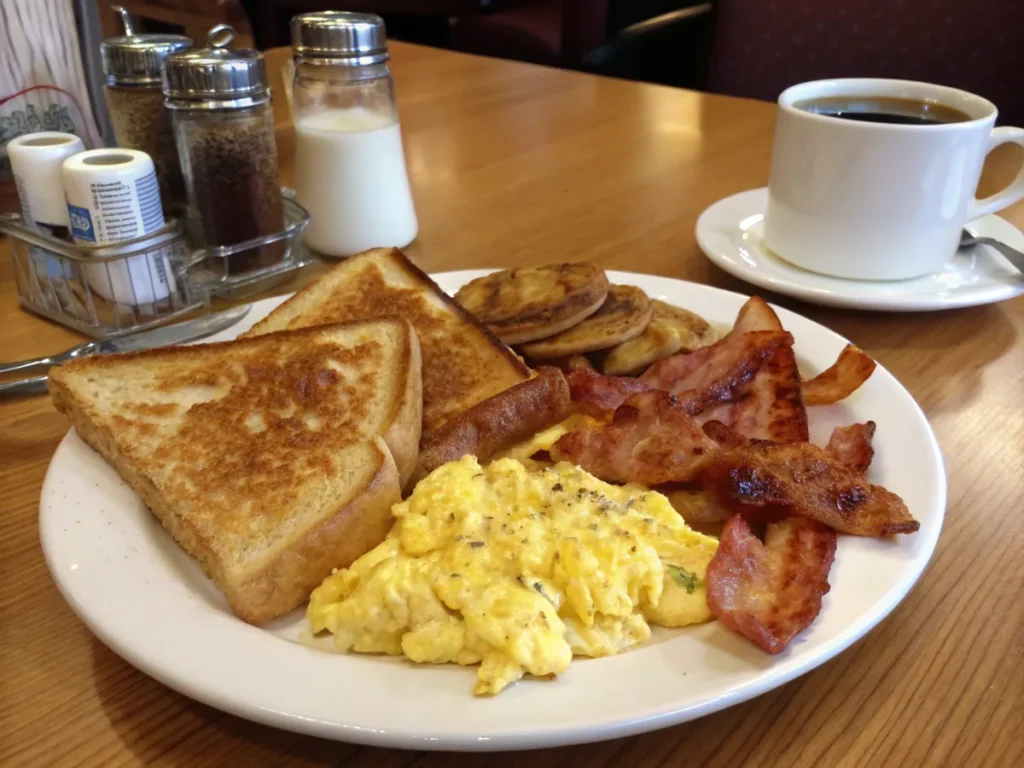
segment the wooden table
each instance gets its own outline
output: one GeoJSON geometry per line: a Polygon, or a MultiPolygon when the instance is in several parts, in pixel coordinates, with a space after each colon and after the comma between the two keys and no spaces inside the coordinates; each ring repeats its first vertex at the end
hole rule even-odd
{"type": "MultiPolygon", "coordinates": [[[[950,481],[948,518],[932,563],[905,602],[864,640],[808,675],[751,702],[676,728],[604,744],[524,754],[465,757],[466,766],[623,766],[748,765],[814,766],[1021,765],[1024,758],[1024,622],[1024,301],[931,314],[873,314],[819,308],[777,296],[768,296],[852,338],[904,383],[925,409],[944,449],[950,481]]],[[[409,254],[429,271],[588,258],[603,265],[678,277],[748,293],[754,290],[708,264],[694,242],[695,219],[705,207],[723,196],[766,184],[774,109],[771,105],[641,85],[395,44],[394,66],[422,235],[409,254]]],[[[37,502],[46,465],[68,425],[44,397],[0,403],[0,761],[10,765],[125,765],[129,764],[427,766],[456,765],[454,756],[382,751],[322,741],[252,724],[188,700],[133,669],[91,636],[63,601],[46,571],[36,532],[37,502]]],[[[72,333],[17,310],[9,259],[0,254],[0,360],[60,351],[77,340],[72,333]]],[[[991,157],[984,188],[991,190],[1013,175],[1020,159],[1002,151],[991,157]]],[[[290,181],[292,142],[282,130],[285,181],[290,181]]],[[[1024,205],[1004,214],[1024,227],[1024,205]]]]}

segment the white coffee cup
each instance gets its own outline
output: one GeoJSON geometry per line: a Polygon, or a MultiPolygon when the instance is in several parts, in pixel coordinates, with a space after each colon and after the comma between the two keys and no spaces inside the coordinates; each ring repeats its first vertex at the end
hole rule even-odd
{"type": "Polygon", "coordinates": [[[974,198],[985,157],[996,146],[1011,142],[1024,146],[1024,129],[1013,127],[993,128],[998,109],[988,100],[961,90],[919,82],[881,79],[838,79],[804,83],[786,89],[779,97],[765,224],[764,244],[776,255],[797,266],[827,275],[860,280],[900,280],[933,273],[953,259],[964,223],[1008,206],[1024,197],[1024,168],[1004,190],[981,200],[974,198]],[[860,121],[813,113],[802,107],[815,100],[849,97],[910,99],[952,108],[969,118],[962,121],[920,125],[860,121]]]}

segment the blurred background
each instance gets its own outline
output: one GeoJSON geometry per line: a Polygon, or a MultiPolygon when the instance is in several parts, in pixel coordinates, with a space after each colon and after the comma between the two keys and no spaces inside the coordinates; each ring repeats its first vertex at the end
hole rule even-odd
{"type": "MultiPolygon", "coordinates": [[[[243,44],[250,40],[260,50],[288,44],[288,19],[302,11],[332,9],[376,12],[385,17],[391,38],[410,42],[597,73],[616,77],[773,101],[788,84],[825,77],[872,76],[924,80],[971,90],[998,104],[1003,124],[1024,124],[1024,3],[1020,0],[986,0],[980,3],[948,0],[843,0],[834,3],[802,0],[391,0],[128,0],[123,3],[149,31],[183,31],[200,40],[211,25],[225,20],[243,31],[243,44]]],[[[98,3],[105,35],[117,32],[117,21],[105,3],[98,3]]]]}
{"type": "MultiPolygon", "coordinates": [[[[289,44],[288,19],[304,11],[331,9],[376,12],[385,18],[391,39],[646,82],[771,101],[788,85],[818,78],[857,76],[893,77],[928,81],[966,89],[994,101],[1000,110],[999,124],[1024,125],[1024,0],[830,0],[410,0],[120,0],[136,21],[136,31],[185,33],[202,45],[211,26],[229,22],[239,33],[234,46],[266,49],[289,44]]],[[[110,0],[0,0],[0,210],[14,210],[15,197],[5,144],[22,133],[49,129],[77,133],[89,147],[113,143],[103,103],[99,42],[124,31],[110,0]]]]}

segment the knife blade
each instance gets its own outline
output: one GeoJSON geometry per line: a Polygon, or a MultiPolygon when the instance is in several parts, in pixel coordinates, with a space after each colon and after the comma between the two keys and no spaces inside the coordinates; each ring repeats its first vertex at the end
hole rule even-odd
{"type": "MultiPolygon", "coordinates": [[[[46,369],[70,360],[93,355],[137,351],[193,341],[213,334],[232,326],[247,315],[252,306],[249,304],[206,315],[182,322],[112,339],[96,340],[82,344],[56,355],[0,365],[0,375],[33,369],[46,369]]],[[[34,370],[34,375],[26,379],[0,383],[0,394],[28,394],[46,391],[46,375],[34,370]]]]}
{"type": "Polygon", "coordinates": [[[143,332],[90,343],[98,344],[97,354],[106,354],[136,351],[183,343],[208,336],[230,327],[247,315],[251,308],[251,303],[241,306],[210,314],[172,325],[162,326],[143,332]]]}

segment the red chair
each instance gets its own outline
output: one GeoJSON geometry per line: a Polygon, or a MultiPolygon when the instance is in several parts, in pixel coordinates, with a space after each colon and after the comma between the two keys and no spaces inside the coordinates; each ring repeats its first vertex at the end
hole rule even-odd
{"type": "Polygon", "coordinates": [[[814,79],[861,76],[921,80],[961,88],[988,98],[999,107],[1001,124],[1024,125],[1024,0],[891,0],[824,0],[817,2],[802,0],[716,0],[707,83],[712,92],[770,100],[791,84],[814,79]]]}
{"type": "Polygon", "coordinates": [[[490,11],[460,16],[452,20],[450,42],[453,48],[466,52],[552,65],[576,66],[585,54],[605,42],[608,35],[608,0],[511,0],[490,11]]]}

